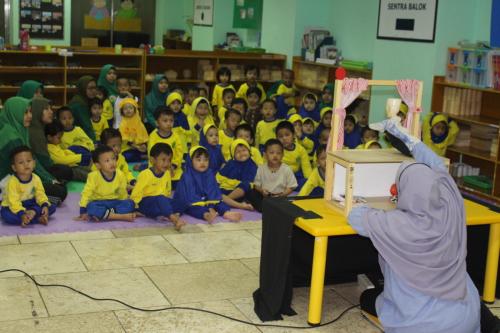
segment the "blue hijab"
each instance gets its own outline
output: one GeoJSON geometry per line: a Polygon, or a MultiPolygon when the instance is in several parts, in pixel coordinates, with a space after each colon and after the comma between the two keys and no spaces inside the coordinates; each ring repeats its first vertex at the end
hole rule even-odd
{"type": "Polygon", "coordinates": [[[219,144],[214,146],[214,145],[209,144],[206,138],[206,134],[211,127],[217,129],[215,125],[209,124],[204,126],[203,131],[200,132],[200,146],[205,147],[209,154],[209,168],[215,173],[219,171],[221,167],[225,162],[221,149],[221,145],[219,144]]]}
{"type": "Polygon", "coordinates": [[[231,154],[233,158],[226,163],[219,173],[223,176],[231,179],[235,179],[239,180],[243,183],[249,184],[254,182],[257,170],[258,167],[251,157],[244,161],[238,161],[234,159],[234,152],[239,145],[243,145],[248,148],[251,152],[249,144],[245,140],[241,139],[235,139],[231,145],[231,154]]]}
{"type": "Polygon", "coordinates": [[[196,146],[190,149],[189,157],[186,159],[185,168],[181,178],[177,184],[173,199],[173,203],[174,211],[180,213],[184,212],[194,203],[208,201],[222,201],[222,193],[216,180],[214,172],[209,168],[205,172],[200,172],[194,169],[191,158],[194,152],[199,149],[206,149],[200,146],[196,146]]]}
{"type": "Polygon", "coordinates": [[[277,120],[278,119],[287,119],[289,110],[294,107],[285,103],[285,97],[281,95],[278,95],[277,97],[276,95],[277,112],[275,116],[277,120]]]}
{"type": "Polygon", "coordinates": [[[316,105],[314,109],[312,111],[308,111],[303,107],[305,106],[301,105],[298,113],[304,118],[309,118],[313,119],[316,123],[319,123],[321,120],[320,115],[320,111],[318,105],[316,105]]]}
{"type": "Polygon", "coordinates": [[[345,146],[351,149],[355,149],[356,147],[362,143],[362,137],[361,132],[362,134],[362,128],[357,124],[356,123],[352,132],[348,134],[348,133],[344,132],[344,146],[345,146]]]}
{"type": "Polygon", "coordinates": [[[189,125],[186,115],[181,111],[177,112],[174,112],[174,123],[173,127],[175,128],[177,127],[181,127],[186,130],[190,130],[189,125]]]}

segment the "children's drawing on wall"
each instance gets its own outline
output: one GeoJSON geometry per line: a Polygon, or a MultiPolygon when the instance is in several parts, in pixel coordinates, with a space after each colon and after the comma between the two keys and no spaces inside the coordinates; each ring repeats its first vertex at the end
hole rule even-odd
{"type": "Polygon", "coordinates": [[[100,21],[110,17],[110,14],[107,7],[107,1],[105,0],[93,0],[93,4],[89,14],[89,16],[95,19],[96,20],[100,21]]]}
{"type": "Polygon", "coordinates": [[[120,8],[118,10],[116,14],[117,19],[118,18],[125,19],[131,19],[136,18],[137,14],[137,10],[134,4],[134,0],[121,0],[120,8]]]}

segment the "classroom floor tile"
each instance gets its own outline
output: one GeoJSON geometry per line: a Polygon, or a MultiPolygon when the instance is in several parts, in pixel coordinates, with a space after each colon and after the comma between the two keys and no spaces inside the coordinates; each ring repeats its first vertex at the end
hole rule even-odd
{"type": "MultiPolygon", "coordinates": [[[[30,244],[12,245],[1,246],[0,265],[1,269],[16,268],[26,271],[29,275],[44,274],[51,274],[86,271],[85,267],[72,246],[69,242],[55,242],[51,243],[30,244]]],[[[2,274],[0,278],[11,276],[20,276],[23,274],[17,273],[2,274]]]]}
{"type": "Polygon", "coordinates": [[[66,316],[58,316],[54,317],[25,320],[2,322],[0,326],[0,333],[10,333],[14,332],[31,333],[90,333],[121,333],[125,332],[122,328],[118,320],[113,312],[106,312],[102,313],[94,313],[66,316]]]}
{"type": "Polygon", "coordinates": [[[180,232],[175,230],[173,226],[158,227],[144,228],[117,229],[112,229],[111,231],[115,236],[117,238],[133,237],[137,237],[157,235],[187,233],[194,233],[203,232],[203,230],[196,225],[185,225],[180,232]]]}
{"type": "Polygon", "coordinates": [[[0,246],[7,245],[12,245],[19,244],[19,241],[17,236],[4,236],[0,237],[0,246]]]}
{"type": "Polygon", "coordinates": [[[164,293],[171,303],[175,304],[204,301],[243,297],[250,295],[258,286],[258,276],[247,267],[237,260],[230,260],[228,261],[223,261],[196,263],[150,267],[144,267],[145,271],[163,293],[164,293]]]}
{"type": "MultiPolygon", "coordinates": [[[[228,333],[256,333],[261,332],[253,326],[246,325],[201,312],[185,311],[175,310],[156,313],[146,313],[129,310],[125,311],[117,311],[116,314],[123,327],[127,333],[144,333],[142,332],[168,333],[172,332],[179,333],[203,333],[207,332],[228,333]]],[[[200,308],[218,312],[233,317],[243,320],[247,319],[227,300],[185,304],[182,306],[200,308]]]]}
{"type": "Polygon", "coordinates": [[[187,262],[162,236],[158,236],[136,237],[115,239],[76,241],[72,242],[75,248],[89,270],[98,270],[148,266],[173,264],[187,262]]]}
{"type": "Polygon", "coordinates": [[[256,229],[260,230],[262,229],[262,225],[261,221],[249,221],[245,222],[232,223],[222,222],[210,224],[199,224],[198,226],[206,232],[221,231],[244,230],[252,230],[256,229]]]}
{"type": "Polygon", "coordinates": [[[36,243],[57,242],[64,241],[81,240],[104,239],[115,238],[112,232],[108,230],[99,230],[101,231],[77,232],[60,233],[48,234],[26,235],[20,235],[19,238],[22,244],[36,243]]]}
{"type": "Polygon", "coordinates": [[[222,231],[220,232],[211,232],[191,234],[167,235],[164,236],[171,244],[191,262],[197,262],[219,260],[223,260],[258,257],[260,254],[260,242],[253,236],[246,231],[222,231]]]}
{"type": "Polygon", "coordinates": [[[5,321],[22,319],[47,317],[48,315],[41,297],[35,285],[28,278],[22,277],[10,278],[0,279],[0,321],[5,321]]]}
{"type": "Polygon", "coordinates": [[[247,231],[249,232],[260,240],[261,240],[262,234],[262,229],[252,229],[247,231]]]}
{"type": "Polygon", "coordinates": [[[255,273],[258,275],[259,275],[260,271],[260,257],[255,258],[241,259],[240,260],[243,264],[249,268],[255,273]]]}
{"type": "MultiPolygon", "coordinates": [[[[144,272],[141,268],[132,268],[130,269],[112,270],[42,276],[36,277],[39,282],[48,284],[55,283],[68,285],[92,296],[102,298],[111,298],[118,299],[124,302],[137,307],[164,307],[169,305],[169,303],[144,272]]],[[[97,302],[76,293],[67,289],[59,288],[46,288],[40,287],[40,292],[43,298],[48,311],[51,316],[75,314],[80,313],[101,312],[120,309],[126,309],[126,307],[116,302],[97,302]]]]}

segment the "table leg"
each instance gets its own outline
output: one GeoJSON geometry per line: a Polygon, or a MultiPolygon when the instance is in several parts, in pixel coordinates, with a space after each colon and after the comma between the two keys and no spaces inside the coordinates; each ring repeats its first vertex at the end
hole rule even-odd
{"type": "Polygon", "coordinates": [[[328,240],[328,237],[315,237],[311,282],[309,306],[308,319],[308,324],[313,326],[320,324],[321,320],[323,296],[326,260],[328,240]]]}
{"type": "Polygon", "coordinates": [[[487,256],[485,276],[484,286],[483,293],[483,301],[487,303],[493,303],[495,300],[495,295],[497,279],[498,269],[498,263],[500,251],[500,223],[490,224],[489,238],[487,256]]]}

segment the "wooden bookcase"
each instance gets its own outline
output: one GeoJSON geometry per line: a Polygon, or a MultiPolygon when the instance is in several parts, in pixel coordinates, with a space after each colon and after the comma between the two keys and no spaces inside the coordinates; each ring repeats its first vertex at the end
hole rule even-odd
{"type": "MultiPolygon", "coordinates": [[[[433,88],[431,110],[434,112],[442,112],[444,102],[444,89],[447,87],[476,90],[482,92],[482,96],[480,108],[480,114],[476,116],[465,116],[447,115],[452,119],[460,126],[475,125],[481,125],[496,129],[499,134],[500,122],[500,91],[491,89],[475,88],[461,84],[446,82],[444,76],[435,76],[433,82],[433,88]]],[[[481,175],[487,176],[493,180],[493,186],[492,193],[487,194],[465,187],[459,179],[457,182],[460,188],[464,193],[471,194],[491,201],[500,205],[500,161],[499,150],[495,156],[471,146],[464,148],[451,146],[447,150],[446,156],[453,162],[457,162],[461,161],[474,167],[479,167],[481,171],[481,175]]]]}

